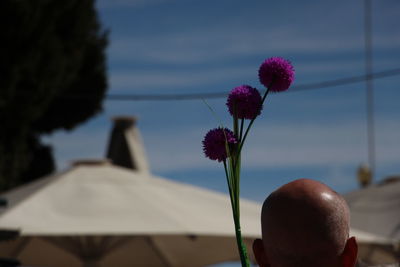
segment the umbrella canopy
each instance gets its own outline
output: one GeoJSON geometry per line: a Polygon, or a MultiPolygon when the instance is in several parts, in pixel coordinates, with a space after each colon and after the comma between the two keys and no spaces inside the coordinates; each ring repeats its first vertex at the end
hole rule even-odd
{"type": "Polygon", "coordinates": [[[350,208],[351,212],[352,225],[358,229],[366,231],[396,241],[400,242],[400,179],[384,183],[370,186],[366,188],[349,193],[344,196],[350,208]]]}
{"type": "MultiPolygon", "coordinates": [[[[133,171],[104,162],[93,164],[88,162],[76,165],[68,171],[34,182],[3,195],[9,202],[9,206],[0,216],[0,228],[7,229],[18,228],[22,236],[17,240],[0,245],[0,256],[18,258],[25,264],[43,266],[81,266],[81,262],[88,266],[200,266],[225,261],[238,259],[234,236],[229,199],[226,195],[192,186],[174,182],[147,174],[133,171]]],[[[249,244],[253,238],[260,236],[259,216],[261,207],[258,203],[242,200],[242,231],[249,244]]]]}
{"type": "Polygon", "coordinates": [[[361,231],[366,232],[370,235],[375,236],[375,240],[374,245],[367,248],[361,247],[360,255],[367,261],[372,264],[395,262],[400,261],[399,245],[400,243],[400,179],[390,179],[380,184],[372,185],[366,188],[349,193],[344,196],[350,208],[351,214],[351,227],[361,231]]]}

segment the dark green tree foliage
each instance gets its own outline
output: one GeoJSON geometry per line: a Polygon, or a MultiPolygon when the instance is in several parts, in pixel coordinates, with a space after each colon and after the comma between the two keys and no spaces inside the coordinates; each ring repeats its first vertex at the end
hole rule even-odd
{"type": "Polygon", "coordinates": [[[0,9],[0,124],[0,192],[49,173],[54,170],[54,165],[51,148],[41,143],[40,136],[60,129],[69,130],[88,119],[100,111],[107,87],[105,59],[105,49],[107,42],[107,32],[101,28],[94,5],[94,0],[0,0],[0,9]]]}

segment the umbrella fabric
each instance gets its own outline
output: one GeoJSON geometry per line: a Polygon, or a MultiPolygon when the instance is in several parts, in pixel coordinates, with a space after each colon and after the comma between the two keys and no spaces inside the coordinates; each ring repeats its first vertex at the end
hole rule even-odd
{"type": "Polygon", "coordinates": [[[360,230],[375,234],[400,243],[400,180],[394,182],[375,185],[349,193],[344,196],[351,210],[351,220],[352,226],[360,230]]]}
{"type": "MultiPolygon", "coordinates": [[[[0,214],[0,229],[19,229],[21,236],[18,240],[0,244],[0,256],[16,257],[26,265],[49,266],[83,266],[87,267],[108,266],[197,266],[238,259],[229,198],[223,194],[176,182],[104,163],[100,164],[79,165],[63,173],[43,179],[3,195],[9,202],[9,207],[0,214]]],[[[242,230],[248,244],[255,238],[260,236],[259,216],[261,207],[258,203],[244,200],[241,203],[242,212],[242,230]]]]}
{"type": "MultiPolygon", "coordinates": [[[[233,261],[237,260],[237,249],[233,237],[209,236],[157,235],[159,236],[114,236],[46,237],[25,237],[15,241],[0,245],[1,253],[22,259],[22,263],[33,266],[52,267],[77,267],[82,266],[87,267],[110,266],[128,267],[129,266],[146,266],[150,267],[171,266],[181,267],[188,266],[198,267],[225,261],[233,261]]],[[[246,242],[249,248],[252,240],[247,238],[246,242]]]]}
{"type": "Polygon", "coordinates": [[[393,180],[395,181],[373,185],[363,189],[348,193],[344,196],[350,208],[351,214],[351,227],[358,230],[365,240],[370,241],[360,246],[359,253],[360,257],[367,263],[372,264],[392,263],[400,261],[400,253],[399,249],[400,241],[400,180],[393,180]]]}

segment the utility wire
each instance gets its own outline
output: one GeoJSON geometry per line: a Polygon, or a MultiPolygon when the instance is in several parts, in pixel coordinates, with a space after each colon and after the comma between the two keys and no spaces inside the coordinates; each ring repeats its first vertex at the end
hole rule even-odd
{"type": "MultiPolygon", "coordinates": [[[[375,154],[375,138],[374,115],[374,100],[373,79],[367,79],[365,84],[366,86],[365,90],[366,92],[366,105],[367,121],[368,159],[368,163],[371,173],[371,182],[372,182],[374,175],[376,165],[375,154]]],[[[372,11],[371,0],[364,0],[364,18],[365,52],[365,74],[370,75],[373,71],[372,41],[372,11]]]]}
{"type": "MultiPolygon", "coordinates": [[[[230,91],[218,91],[220,92],[204,93],[171,94],[106,94],[104,100],[111,101],[169,101],[192,100],[226,98],[230,91]]],[[[282,93],[288,93],[300,91],[321,89],[338,86],[346,85],[390,77],[400,75],[400,68],[397,68],[384,71],[349,77],[313,83],[304,84],[291,86],[289,90],[282,93]]],[[[75,99],[85,99],[92,98],[93,94],[78,93],[80,94],[69,94],[60,96],[60,98],[64,100],[75,99]]],[[[19,97],[26,97],[28,96],[20,93],[19,97]]]]}
{"type": "MultiPolygon", "coordinates": [[[[228,95],[229,91],[219,91],[221,92],[209,93],[199,93],[177,94],[106,94],[106,100],[113,101],[160,101],[183,100],[190,100],[209,99],[224,98],[228,95]]],[[[314,83],[305,84],[293,86],[287,91],[288,93],[292,92],[319,89],[338,86],[351,84],[394,76],[400,75],[400,68],[396,68],[379,72],[371,73],[363,75],[355,76],[332,80],[314,83]]],[[[90,97],[90,95],[72,95],[66,97],[90,97]]]]}

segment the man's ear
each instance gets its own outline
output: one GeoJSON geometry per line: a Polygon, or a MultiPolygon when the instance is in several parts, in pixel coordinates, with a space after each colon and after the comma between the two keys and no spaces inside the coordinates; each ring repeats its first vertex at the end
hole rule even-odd
{"type": "Polygon", "coordinates": [[[342,262],[344,267],[354,267],[356,264],[358,252],[358,245],[356,241],[355,237],[352,237],[348,239],[346,243],[345,248],[341,256],[342,262]]]}
{"type": "Polygon", "coordinates": [[[260,267],[270,267],[265,252],[263,242],[261,239],[255,239],[253,243],[253,252],[256,260],[259,266],[260,267]]]}

